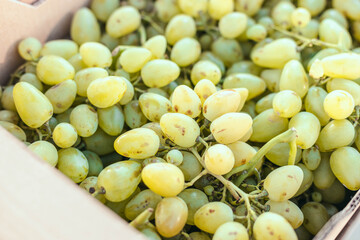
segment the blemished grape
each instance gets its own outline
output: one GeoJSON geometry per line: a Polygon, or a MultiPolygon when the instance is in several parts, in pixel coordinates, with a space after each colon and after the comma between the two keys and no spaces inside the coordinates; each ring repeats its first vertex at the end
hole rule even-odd
{"type": "Polygon", "coordinates": [[[198,117],[201,113],[202,106],[201,101],[199,97],[194,90],[193,90],[185,85],[180,85],[175,88],[175,89],[172,94],[171,101],[174,112],[178,112],[187,115],[192,118],[194,118],[198,117]]]}
{"type": "Polygon", "coordinates": [[[78,138],[78,135],[76,130],[71,124],[67,123],[60,123],[54,128],[53,133],[53,139],[56,145],[62,148],[66,148],[70,147],[74,145],[78,138]]]}
{"type": "MultiPolygon", "coordinates": [[[[127,204],[125,208],[125,214],[126,218],[130,220],[134,220],[144,209],[149,208],[153,208],[155,211],[158,204],[162,199],[163,198],[159,195],[153,192],[149,189],[147,189],[142,191],[132,198],[127,204]]],[[[150,219],[154,219],[154,215],[152,215],[150,219]]]]}
{"type": "Polygon", "coordinates": [[[18,47],[18,51],[21,57],[24,59],[29,61],[38,59],[40,57],[40,53],[42,46],[41,42],[37,39],[35,38],[29,37],[24,39],[19,43],[18,47]]]}
{"type": "Polygon", "coordinates": [[[54,145],[46,141],[36,141],[29,145],[28,148],[29,149],[46,162],[50,164],[50,165],[54,167],[57,165],[58,161],[58,153],[54,145]]]}
{"type": "Polygon", "coordinates": [[[216,230],[216,231],[213,237],[213,240],[236,240],[240,239],[247,240],[249,239],[248,233],[245,227],[241,224],[237,222],[227,222],[223,224],[216,230]]]}
{"type": "Polygon", "coordinates": [[[308,169],[313,171],[314,170],[318,167],[321,161],[321,155],[319,150],[315,147],[313,147],[303,150],[302,155],[302,160],[305,165],[308,169]]]}
{"type": "Polygon", "coordinates": [[[353,98],[350,93],[347,92],[343,90],[334,90],[327,95],[324,100],[324,109],[327,114],[332,118],[337,120],[344,119],[350,116],[354,109],[355,105],[355,103],[353,98]]]}
{"type": "Polygon", "coordinates": [[[179,150],[173,149],[174,150],[170,150],[167,154],[166,157],[166,161],[169,163],[171,163],[177,166],[181,165],[183,161],[183,156],[181,152],[179,150]]]}
{"type": "Polygon", "coordinates": [[[72,80],[65,80],[65,81],[53,86],[53,87],[49,88],[45,93],[45,95],[49,100],[52,104],[54,113],[57,114],[62,113],[69,109],[74,102],[76,97],[77,90],[76,83],[72,80]]]}
{"type": "Polygon", "coordinates": [[[153,122],[159,122],[162,116],[167,113],[171,112],[172,106],[172,104],[167,98],[155,93],[144,93],[140,95],[139,100],[139,104],[143,114],[144,114],[146,118],[153,122]]]}
{"type": "Polygon", "coordinates": [[[184,200],[184,201],[187,205],[188,211],[188,217],[186,223],[190,225],[194,225],[194,215],[197,210],[205,204],[209,202],[207,197],[205,193],[197,189],[185,189],[185,190],[181,192],[178,196],[179,197],[184,200]]]}
{"type": "Polygon", "coordinates": [[[197,94],[201,101],[202,106],[203,105],[206,99],[211,96],[211,95],[217,91],[216,88],[216,87],[213,82],[207,79],[203,79],[198,82],[197,83],[194,88],[195,93],[197,94]]]}
{"type": "Polygon", "coordinates": [[[89,167],[88,161],[87,160],[83,153],[77,149],[72,147],[70,148],[62,149],[58,151],[58,159],[57,168],[76,183],[82,182],[86,177],[88,173],[89,167]]]}
{"type": "Polygon", "coordinates": [[[295,92],[291,90],[283,90],[276,94],[273,99],[272,103],[272,107],[277,114],[281,117],[286,118],[290,118],[294,116],[298,113],[299,113],[302,107],[302,102],[300,96],[295,92]]]}
{"type": "Polygon", "coordinates": [[[229,172],[230,172],[234,165],[235,161],[234,155],[230,148],[225,145],[221,144],[217,144],[208,148],[208,149],[205,153],[204,162],[207,169],[212,173],[219,175],[223,175],[229,172]]]}
{"type": "Polygon", "coordinates": [[[253,147],[246,143],[242,141],[236,141],[236,142],[229,144],[225,145],[230,148],[234,155],[235,160],[234,167],[237,167],[245,164],[249,162],[254,155],[256,154],[256,150],[253,147]]]}
{"type": "MultiPolygon", "coordinates": [[[[88,177],[79,184],[79,187],[82,188],[89,193],[91,190],[89,189],[95,188],[97,183],[97,177],[93,176],[89,176],[91,177],[88,177]]],[[[104,196],[105,195],[99,194],[94,197],[100,201],[100,202],[105,203],[106,201],[106,200],[104,196]]]]}
{"type": "Polygon", "coordinates": [[[305,8],[304,8],[298,7],[300,8],[296,8],[291,14],[291,22],[293,26],[303,28],[307,26],[311,19],[311,15],[309,11],[305,8]]]}
{"type": "Polygon", "coordinates": [[[76,129],[79,136],[84,137],[88,137],[94,134],[98,127],[98,117],[97,113],[95,109],[89,105],[85,104],[81,104],[76,107],[71,111],[70,118],[70,124],[76,129]]]}
{"type": "Polygon", "coordinates": [[[126,35],[134,31],[139,28],[141,22],[141,18],[140,14],[137,9],[131,6],[124,6],[119,8],[112,12],[108,19],[106,23],[106,31],[110,36],[114,38],[118,38],[126,35]],[[123,20],[126,19],[126,21],[123,20]]]}
{"type": "Polygon", "coordinates": [[[196,63],[193,67],[191,71],[191,82],[196,86],[198,82],[203,79],[207,79],[211,81],[214,85],[218,84],[222,76],[220,68],[214,63],[210,61],[206,60],[200,60],[200,61],[196,63]]]}
{"type": "Polygon", "coordinates": [[[316,235],[317,233],[329,219],[329,216],[326,209],[322,204],[315,202],[309,202],[302,206],[301,211],[303,212],[304,216],[304,226],[311,234],[316,235]]]}
{"type": "Polygon", "coordinates": [[[269,205],[270,207],[270,212],[276,213],[284,217],[291,225],[294,229],[300,227],[303,222],[304,218],[303,214],[299,207],[294,203],[293,202],[288,200],[279,202],[270,200],[268,201],[267,201],[265,205],[269,205]]]}

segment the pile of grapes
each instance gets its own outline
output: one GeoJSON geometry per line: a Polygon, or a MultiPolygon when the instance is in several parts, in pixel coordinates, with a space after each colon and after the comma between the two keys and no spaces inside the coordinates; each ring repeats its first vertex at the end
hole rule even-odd
{"type": "Polygon", "coordinates": [[[333,215],[343,208],[360,185],[360,127],[360,47],[360,1],[356,0],[155,0],[92,0],[90,7],[78,10],[72,19],[70,35],[71,39],[52,40],[43,44],[34,38],[26,38],[19,43],[18,50],[25,63],[16,70],[5,87],[1,88],[0,125],[26,144],[31,151],[56,168],[151,239],[218,240],[253,239],[311,239],[333,215]]]}

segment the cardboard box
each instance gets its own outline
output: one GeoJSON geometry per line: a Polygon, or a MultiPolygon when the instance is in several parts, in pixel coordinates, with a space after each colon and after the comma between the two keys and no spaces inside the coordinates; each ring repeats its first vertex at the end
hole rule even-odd
{"type": "MultiPolygon", "coordinates": [[[[145,239],[141,234],[127,225],[125,221],[99,202],[91,197],[65,176],[29,152],[25,146],[6,131],[0,127],[0,239],[12,240],[23,239],[50,239],[54,240],[79,239],[97,240],[114,239],[145,239]]],[[[33,36],[44,42],[51,39],[63,38],[68,34],[72,15],[79,8],[89,3],[89,0],[0,0],[0,85],[4,85],[13,71],[22,63],[17,51],[17,45],[20,40],[29,36],[33,36]]],[[[360,238],[360,210],[359,206],[360,198],[360,192],[357,193],[345,209],[330,219],[314,239],[318,240],[331,239],[345,239],[351,240],[360,238]]]]}

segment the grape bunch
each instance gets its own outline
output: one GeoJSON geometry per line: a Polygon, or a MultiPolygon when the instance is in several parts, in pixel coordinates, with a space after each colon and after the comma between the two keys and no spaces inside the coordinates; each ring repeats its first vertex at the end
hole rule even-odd
{"type": "Polygon", "coordinates": [[[31,37],[22,40],[18,46],[19,54],[26,62],[17,69],[11,77],[7,86],[1,88],[0,124],[42,159],[60,171],[150,239],[219,240],[266,239],[311,239],[331,217],[344,207],[353,192],[360,189],[360,2],[356,0],[155,0],[93,0],[89,8],[82,8],[75,13],[72,20],[69,39],[52,40],[45,43],[31,37]]]}

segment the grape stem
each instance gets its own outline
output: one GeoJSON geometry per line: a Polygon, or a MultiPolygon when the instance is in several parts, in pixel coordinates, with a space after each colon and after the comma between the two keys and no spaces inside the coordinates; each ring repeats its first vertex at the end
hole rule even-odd
{"type": "Polygon", "coordinates": [[[146,41],[147,37],[146,31],[143,25],[141,25],[138,30],[138,31],[140,35],[140,41],[141,45],[144,45],[146,41]]]}
{"type": "Polygon", "coordinates": [[[197,141],[203,144],[206,148],[207,150],[209,147],[209,146],[207,142],[206,143],[205,139],[201,138],[203,137],[198,136],[197,141]]]}
{"type": "Polygon", "coordinates": [[[142,20],[143,20],[147,22],[158,32],[159,32],[159,34],[163,35],[164,33],[164,31],[162,27],[155,22],[153,20],[151,17],[144,15],[142,16],[142,20]]]}
{"type": "Polygon", "coordinates": [[[185,183],[184,188],[185,189],[188,187],[192,186],[195,182],[203,176],[209,173],[208,172],[205,168],[202,172],[195,177],[189,182],[185,183]]]}
{"type": "Polygon", "coordinates": [[[132,221],[128,224],[131,226],[137,229],[138,229],[142,226],[148,223],[149,223],[149,219],[153,213],[155,209],[149,208],[145,210],[140,214],[132,221]]]}

